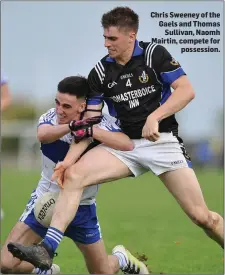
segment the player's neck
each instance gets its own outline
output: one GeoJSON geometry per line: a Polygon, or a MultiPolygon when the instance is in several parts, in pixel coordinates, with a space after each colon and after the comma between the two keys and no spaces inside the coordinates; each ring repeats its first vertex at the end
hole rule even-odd
{"type": "Polygon", "coordinates": [[[124,65],[128,63],[132,56],[134,49],[134,45],[136,44],[134,44],[130,47],[118,57],[116,58],[115,59],[118,64],[124,65]]]}

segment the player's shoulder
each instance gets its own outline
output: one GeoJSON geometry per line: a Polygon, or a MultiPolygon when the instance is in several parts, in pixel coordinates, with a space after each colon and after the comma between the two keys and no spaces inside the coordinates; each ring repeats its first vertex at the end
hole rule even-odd
{"type": "Polygon", "coordinates": [[[107,58],[110,56],[107,55],[105,56],[96,62],[93,68],[94,70],[98,72],[99,70],[104,71],[106,70],[109,64],[109,62],[107,62],[107,58]]]}
{"type": "Polygon", "coordinates": [[[147,42],[140,41],[139,44],[144,50],[144,54],[145,60],[147,66],[152,67],[153,63],[158,61],[159,59],[160,61],[162,57],[168,54],[168,53],[167,49],[163,46],[159,44],[155,43],[147,42]]]}
{"type": "Polygon", "coordinates": [[[102,113],[103,117],[99,125],[100,128],[113,132],[120,132],[121,130],[119,126],[118,120],[114,117],[113,117],[110,115],[106,113],[102,113]]]}
{"type": "Polygon", "coordinates": [[[98,72],[100,70],[104,72],[109,66],[110,66],[111,62],[109,62],[110,58],[109,55],[105,55],[105,56],[101,58],[101,59],[96,62],[92,70],[93,72],[93,70],[98,72]]]}
{"type": "Polygon", "coordinates": [[[1,85],[7,84],[8,82],[8,78],[5,73],[1,70],[1,85]]]}
{"type": "Polygon", "coordinates": [[[54,125],[56,121],[56,109],[54,108],[50,108],[50,109],[41,115],[39,119],[39,125],[42,124],[50,124],[54,125]]]}
{"type": "Polygon", "coordinates": [[[107,64],[109,64],[108,59],[109,59],[109,55],[106,55],[100,59],[96,64],[96,65],[100,63],[105,67],[107,67],[107,64]]]}
{"type": "Polygon", "coordinates": [[[104,81],[107,68],[108,67],[106,59],[107,59],[107,56],[104,56],[103,58],[96,62],[96,63],[90,72],[88,76],[89,85],[90,84],[94,82],[98,82],[97,83],[103,84],[104,81]]]}
{"type": "Polygon", "coordinates": [[[56,109],[54,108],[50,108],[50,109],[46,111],[46,112],[41,115],[42,116],[49,117],[50,118],[54,118],[52,117],[56,116],[56,109]]]}
{"type": "Polygon", "coordinates": [[[139,46],[144,49],[144,53],[147,54],[145,53],[149,54],[154,51],[156,50],[159,51],[163,51],[167,49],[165,47],[161,45],[156,43],[148,42],[139,41],[139,46]]]}

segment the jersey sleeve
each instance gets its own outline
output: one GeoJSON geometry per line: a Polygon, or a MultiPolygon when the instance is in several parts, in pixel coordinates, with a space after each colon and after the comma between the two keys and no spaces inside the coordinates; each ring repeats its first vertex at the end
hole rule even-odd
{"type": "Polygon", "coordinates": [[[88,81],[90,89],[90,92],[87,99],[87,105],[98,105],[102,103],[103,99],[102,85],[105,77],[104,68],[100,60],[96,65],[91,71],[88,76],[88,81]]]}
{"type": "Polygon", "coordinates": [[[120,129],[119,124],[115,118],[109,115],[103,113],[103,117],[101,121],[98,126],[100,128],[108,131],[115,132],[121,132],[121,127],[120,129]]]}
{"type": "Polygon", "coordinates": [[[160,45],[156,45],[153,49],[152,56],[148,55],[153,59],[150,60],[152,67],[160,77],[161,81],[166,84],[170,85],[182,75],[186,75],[184,71],[180,65],[179,62],[174,59],[168,51],[164,47],[160,45]]]}
{"type": "Polygon", "coordinates": [[[51,108],[53,109],[47,110],[49,111],[40,116],[38,123],[38,128],[41,125],[46,124],[53,125],[54,127],[56,119],[56,115],[55,108],[51,108]]]}

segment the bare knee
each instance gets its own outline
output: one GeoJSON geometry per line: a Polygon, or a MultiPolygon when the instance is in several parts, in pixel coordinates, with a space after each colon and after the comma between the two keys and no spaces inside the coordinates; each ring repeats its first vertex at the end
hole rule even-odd
{"type": "Polygon", "coordinates": [[[74,166],[70,166],[70,167],[66,169],[64,176],[64,183],[66,180],[67,184],[69,184],[74,188],[78,189],[83,188],[84,176],[82,172],[81,171],[77,172],[78,170],[79,169],[75,169],[74,166]]]}
{"type": "Polygon", "coordinates": [[[215,216],[211,214],[213,213],[206,208],[197,207],[190,215],[190,217],[193,222],[200,227],[204,229],[211,229],[218,221],[216,216],[215,216]]]}

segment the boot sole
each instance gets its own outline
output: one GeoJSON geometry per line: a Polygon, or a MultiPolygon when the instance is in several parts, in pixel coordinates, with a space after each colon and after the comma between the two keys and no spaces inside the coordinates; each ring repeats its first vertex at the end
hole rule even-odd
{"type": "Polygon", "coordinates": [[[18,258],[22,261],[26,261],[30,263],[36,267],[40,268],[42,270],[48,270],[52,267],[49,267],[49,265],[44,264],[34,260],[29,257],[18,247],[14,244],[10,243],[6,246],[8,247],[8,251],[11,252],[14,257],[18,258]]]}

